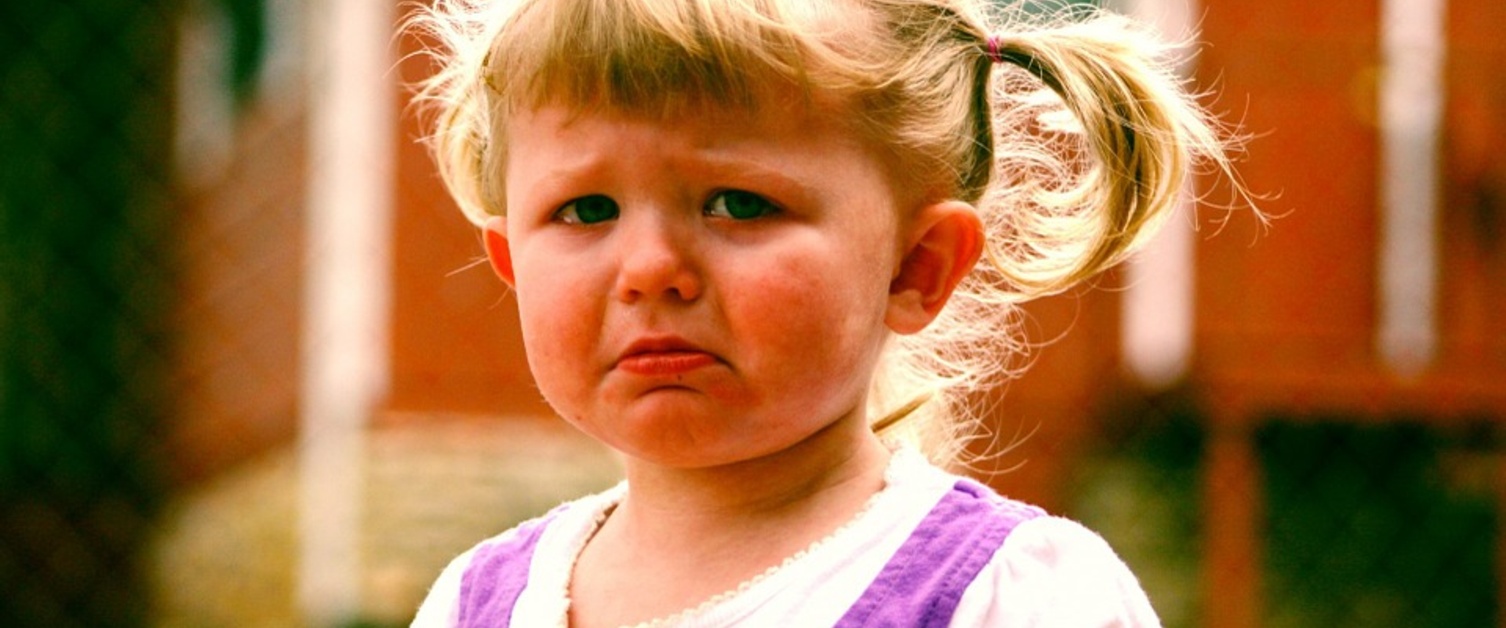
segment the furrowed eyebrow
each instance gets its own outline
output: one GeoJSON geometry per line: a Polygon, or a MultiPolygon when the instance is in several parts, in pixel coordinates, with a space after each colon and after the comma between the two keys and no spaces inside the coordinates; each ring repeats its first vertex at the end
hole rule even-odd
{"type": "Polygon", "coordinates": [[[554,207],[595,189],[587,183],[598,178],[602,170],[602,164],[598,161],[590,161],[579,164],[558,167],[532,177],[523,185],[524,193],[509,198],[516,198],[523,203],[523,207],[533,207],[546,204],[551,211],[554,207]]]}
{"type": "Polygon", "coordinates": [[[746,191],[767,193],[784,203],[800,203],[807,204],[815,201],[821,196],[815,183],[796,176],[792,176],[776,168],[769,167],[757,162],[738,159],[718,159],[714,158],[702,158],[705,169],[712,179],[725,183],[725,186],[735,188],[751,188],[746,191]]]}

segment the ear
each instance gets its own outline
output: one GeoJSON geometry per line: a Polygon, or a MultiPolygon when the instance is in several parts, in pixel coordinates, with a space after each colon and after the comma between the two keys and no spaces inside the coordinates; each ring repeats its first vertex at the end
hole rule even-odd
{"type": "Polygon", "coordinates": [[[907,245],[903,252],[900,266],[891,282],[885,322],[890,329],[901,334],[918,333],[935,319],[957,286],[974,267],[983,250],[984,230],[976,210],[970,204],[953,200],[927,206],[921,209],[911,222],[904,241],[907,245]]]}
{"type": "Polygon", "coordinates": [[[494,215],[485,222],[482,229],[483,233],[484,247],[491,266],[497,275],[509,286],[515,286],[515,279],[511,257],[510,247],[506,232],[506,221],[504,217],[494,215]]]}

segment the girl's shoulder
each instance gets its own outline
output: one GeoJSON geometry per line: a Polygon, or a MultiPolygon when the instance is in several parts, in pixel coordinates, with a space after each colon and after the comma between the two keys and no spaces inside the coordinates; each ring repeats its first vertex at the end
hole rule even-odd
{"type": "Polygon", "coordinates": [[[890,487],[907,494],[905,507],[920,516],[907,526],[906,539],[889,556],[887,564],[853,610],[873,616],[919,617],[939,607],[952,608],[949,626],[1119,625],[1124,626],[1155,626],[1160,625],[1134,575],[1099,535],[1075,521],[1050,514],[1036,506],[1000,495],[988,486],[930,465],[918,452],[898,450],[886,477],[890,487]],[[916,583],[936,584],[931,591],[916,591],[916,583]]]}
{"type": "Polygon", "coordinates": [[[987,554],[959,600],[951,625],[1027,626],[1076,625],[1160,626],[1146,595],[1131,570],[1100,535],[1078,522],[1051,514],[1035,506],[1002,496],[984,484],[931,467],[902,461],[894,470],[909,476],[909,482],[951,483],[912,534],[912,538],[932,539],[931,547],[913,554],[934,561],[959,547],[987,547],[987,554]]]}
{"type": "Polygon", "coordinates": [[[1023,521],[1012,531],[966,591],[960,601],[954,625],[1006,625],[1011,626],[1078,625],[1161,626],[1144,590],[1131,570],[1102,537],[1084,525],[1064,517],[1045,515],[1023,521]]]}

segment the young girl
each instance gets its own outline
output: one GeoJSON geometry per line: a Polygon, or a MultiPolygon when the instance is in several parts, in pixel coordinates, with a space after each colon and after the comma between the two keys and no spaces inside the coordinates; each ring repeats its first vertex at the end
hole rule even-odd
{"type": "Polygon", "coordinates": [[[1049,21],[991,13],[980,0],[440,0],[414,22],[438,43],[439,70],[419,95],[439,111],[432,140],[442,175],[463,210],[480,226],[491,266],[516,293],[529,364],[543,395],[565,420],[624,455],[627,480],[615,489],[563,505],[463,553],[441,574],[415,620],[416,626],[878,626],[1155,625],[1157,620],[1134,576],[1095,533],[947,472],[971,420],[963,399],[1008,372],[1019,344],[1011,322],[1016,302],[1064,289],[1123,258],[1169,211],[1193,163],[1226,167],[1218,134],[1168,70],[1165,49],[1118,17],[1078,14],[1049,21]]]}

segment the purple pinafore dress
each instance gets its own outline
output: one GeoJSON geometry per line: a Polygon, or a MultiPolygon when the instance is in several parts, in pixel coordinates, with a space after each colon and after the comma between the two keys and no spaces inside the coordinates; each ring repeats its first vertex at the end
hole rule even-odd
{"type": "MultiPolygon", "coordinates": [[[[892,626],[947,627],[965,590],[987,564],[1016,525],[1043,514],[1038,508],[1003,498],[975,481],[963,479],[944,495],[835,626],[843,628],[892,626]]],[[[514,605],[526,585],[533,550],[554,513],[522,525],[509,540],[478,549],[462,578],[457,622],[463,627],[508,627],[514,605]]]]}

